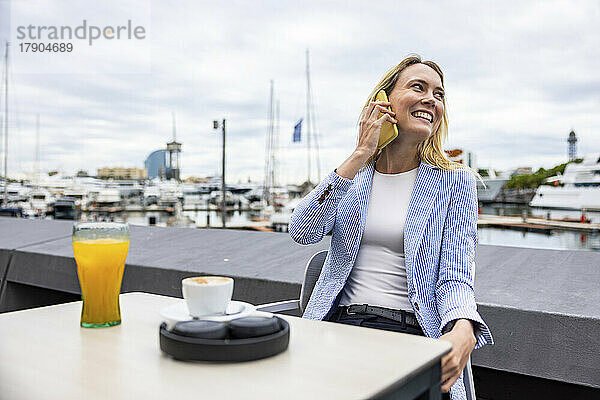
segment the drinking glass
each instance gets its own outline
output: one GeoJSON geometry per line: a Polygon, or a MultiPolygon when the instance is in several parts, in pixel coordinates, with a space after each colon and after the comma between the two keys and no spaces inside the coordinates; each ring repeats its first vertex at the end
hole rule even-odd
{"type": "Polygon", "coordinates": [[[107,327],[121,324],[119,297],[124,268],[129,246],[129,227],[128,223],[82,222],[73,224],[73,248],[82,295],[83,305],[80,323],[82,327],[91,328],[107,327]]]}

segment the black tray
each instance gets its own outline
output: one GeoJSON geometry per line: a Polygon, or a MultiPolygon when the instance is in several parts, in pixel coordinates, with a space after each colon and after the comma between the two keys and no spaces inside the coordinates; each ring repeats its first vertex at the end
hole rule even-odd
{"type": "Polygon", "coordinates": [[[166,323],[162,323],[159,331],[160,349],[167,354],[178,360],[201,361],[220,361],[233,362],[255,360],[275,355],[287,349],[289,342],[289,335],[290,331],[289,324],[284,319],[274,316],[278,321],[280,328],[278,332],[264,336],[239,339],[203,339],[179,335],[166,329],[166,323]]]}

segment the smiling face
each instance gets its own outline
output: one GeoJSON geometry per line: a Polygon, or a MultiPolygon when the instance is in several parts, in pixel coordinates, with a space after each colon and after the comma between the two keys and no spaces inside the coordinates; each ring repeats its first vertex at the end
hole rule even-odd
{"type": "Polygon", "coordinates": [[[397,125],[399,132],[399,138],[402,134],[408,139],[407,135],[417,143],[423,141],[436,132],[441,122],[444,112],[444,91],[440,77],[437,72],[427,65],[419,63],[408,66],[401,72],[395,85],[389,96],[392,110],[396,113],[397,125]]]}

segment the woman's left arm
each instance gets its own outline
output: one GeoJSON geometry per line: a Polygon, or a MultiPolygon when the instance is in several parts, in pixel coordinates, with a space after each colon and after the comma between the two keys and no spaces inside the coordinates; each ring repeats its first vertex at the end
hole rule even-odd
{"type": "Polygon", "coordinates": [[[457,178],[451,190],[451,199],[443,231],[438,280],[436,286],[436,296],[438,311],[441,318],[440,339],[450,341],[453,350],[442,358],[442,391],[447,392],[460,376],[473,349],[479,348],[487,343],[493,344],[493,339],[487,326],[477,311],[473,290],[474,272],[474,260],[477,236],[478,203],[475,177],[469,170],[457,172],[457,178]]]}
{"type": "Polygon", "coordinates": [[[493,339],[487,326],[477,311],[473,290],[474,278],[474,260],[477,237],[478,202],[475,176],[468,170],[456,171],[456,179],[451,191],[451,199],[443,231],[438,280],[436,286],[436,297],[438,310],[441,320],[440,334],[447,324],[453,321],[464,319],[472,322],[476,339],[475,349],[479,348],[486,344],[493,344],[493,339]]]}

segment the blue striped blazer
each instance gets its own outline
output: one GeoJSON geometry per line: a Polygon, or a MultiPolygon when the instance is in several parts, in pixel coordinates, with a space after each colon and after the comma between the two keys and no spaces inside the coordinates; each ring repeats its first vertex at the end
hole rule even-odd
{"type": "MultiPolygon", "coordinates": [[[[489,329],[477,311],[473,289],[475,252],[477,241],[477,229],[478,207],[475,176],[467,169],[448,171],[421,161],[409,204],[404,230],[404,244],[409,300],[424,332],[428,337],[439,338],[443,327],[452,320],[465,318],[478,323],[476,349],[487,343],[492,344],[493,340],[489,329]]],[[[289,233],[295,242],[305,245],[317,243],[332,230],[331,246],[304,313],[303,318],[322,320],[337,302],[355,261],[366,222],[368,203],[375,163],[373,160],[351,180],[341,177],[334,170],[299,203],[292,213],[289,224],[289,233]]],[[[464,386],[461,378],[451,389],[452,399],[464,398],[464,386]]]]}

